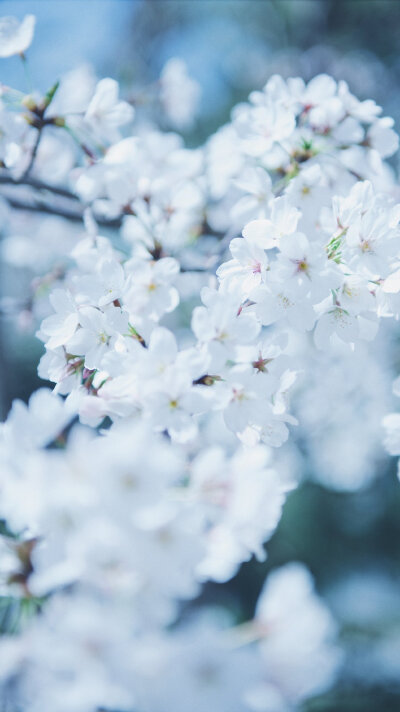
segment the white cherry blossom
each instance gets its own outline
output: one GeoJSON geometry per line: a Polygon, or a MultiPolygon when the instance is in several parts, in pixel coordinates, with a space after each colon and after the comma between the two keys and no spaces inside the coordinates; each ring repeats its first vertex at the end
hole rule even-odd
{"type": "Polygon", "coordinates": [[[23,54],[31,44],[33,37],[36,19],[34,15],[26,15],[20,23],[16,17],[4,17],[0,18],[0,57],[7,57],[18,54],[23,54]]]}

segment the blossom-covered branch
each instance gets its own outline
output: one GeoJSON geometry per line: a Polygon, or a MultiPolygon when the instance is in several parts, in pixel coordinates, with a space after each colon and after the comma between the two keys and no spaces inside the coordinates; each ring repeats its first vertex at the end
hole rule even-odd
{"type": "MultiPolygon", "coordinates": [[[[187,149],[178,134],[157,128],[130,102],[120,99],[118,83],[109,77],[98,81],[85,68],[64,77],[43,97],[2,89],[1,186],[11,211],[5,219],[5,252],[14,257],[18,241],[13,222],[19,209],[37,213],[36,249],[45,244],[47,262],[64,228],[71,249],[61,269],[59,252],[35,285],[48,293],[48,308],[37,333],[45,347],[38,374],[55,386],[33,393],[28,406],[16,400],[0,436],[0,517],[4,525],[0,554],[2,595],[19,604],[20,615],[0,646],[0,679],[6,704],[28,712],[95,712],[100,709],[146,712],[221,710],[267,712],[292,710],[331,685],[341,660],[333,617],[314,591],[312,576],[296,562],[272,573],[262,590],[252,620],[216,622],[210,609],[192,604],[192,616],[182,614],[182,601],[195,601],[204,583],[230,581],[244,561],[266,558],[265,546],[278,525],[287,494],[297,483],[280,468],[279,451],[298,422],[289,399],[320,349],[324,382],[331,363],[352,356],[375,338],[382,317],[399,317],[400,217],[393,172],[386,160],[398,149],[392,122],[373,101],[357,101],[345,83],[322,74],[309,82],[275,76],[232,111],[232,120],[198,149],[187,149]],[[41,212],[66,219],[50,229],[51,241],[41,212]],[[83,224],[75,233],[69,222],[83,224]]],[[[200,90],[181,62],[170,62],[148,94],[164,126],[181,128],[192,119],[200,90]]],[[[32,24],[2,21],[0,43],[10,54],[26,52],[32,24]]]]}

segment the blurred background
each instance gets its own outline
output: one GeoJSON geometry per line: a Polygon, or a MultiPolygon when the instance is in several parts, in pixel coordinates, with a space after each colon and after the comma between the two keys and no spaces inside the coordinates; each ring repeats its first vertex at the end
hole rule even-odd
{"type": "MultiPolygon", "coordinates": [[[[400,127],[400,1],[392,0],[59,0],[1,0],[0,14],[22,16],[33,12],[37,17],[36,37],[29,51],[30,71],[35,85],[46,91],[60,75],[83,64],[91,64],[97,75],[117,78],[126,89],[156,81],[165,62],[172,57],[184,58],[190,73],[202,86],[201,108],[196,124],[184,134],[188,145],[197,146],[229,118],[232,105],[246,98],[250,90],[261,88],[273,73],[308,79],[322,71],[346,80],[357,97],[375,99],[400,127]]],[[[281,455],[281,467],[297,469],[304,483],[290,496],[278,531],[268,546],[268,561],[264,564],[249,563],[229,586],[230,604],[244,620],[251,612],[268,569],[291,560],[302,560],[311,570],[318,586],[339,622],[346,656],[339,680],[331,692],[306,706],[309,711],[400,711],[400,489],[394,461],[386,456],[381,445],[380,417],[393,408],[390,383],[400,370],[399,341],[395,327],[384,333],[383,346],[358,357],[348,369],[361,370],[362,378],[346,379],[346,368],[331,381],[322,367],[318,387],[324,390],[326,409],[324,428],[312,415],[312,403],[303,408],[304,427],[294,434],[293,443],[281,455]],[[347,473],[342,470],[344,461],[350,462],[347,473]]],[[[42,346],[34,337],[34,325],[26,328],[3,316],[1,323],[0,366],[0,405],[3,418],[15,396],[27,400],[31,392],[41,384],[35,373],[42,346]]],[[[1,81],[25,90],[21,63],[12,58],[3,61],[1,81]]],[[[209,585],[202,596],[208,602],[225,602],[226,591],[209,585]]],[[[15,278],[12,266],[1,265],[2,288],[15,278]]]]}

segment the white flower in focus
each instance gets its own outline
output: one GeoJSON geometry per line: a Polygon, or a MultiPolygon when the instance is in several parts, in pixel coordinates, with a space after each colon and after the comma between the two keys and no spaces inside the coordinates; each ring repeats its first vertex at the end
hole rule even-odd
{"type": "Polygon", "coordinates": [[[251,289],[259,284],[262,280],[268,267],[268,259],[265,251],[249,238],[236,238],[231,241],[229,248],[232,255],[233,259],[223,263],[217,270],[217,275],[221,281],[223,280],[229,283],[231,289],[240,289],[245,297],[251,289]]]}
{"type": "Polygon", "coordinates": [[[122,334],[128,332],[128,320],[127,315],[122,313],[120,309],[115,307],[111,307],[104,313],[93,307],[82,307],[79,312],[79,322],[81,326],[69,340],[66,345],[68,353],[78,356],[85,356],[85,367],[90,370],[96,369],[100,368],[102,358],[108,350],[114,347],[118,334],[122,334]]]}
{"type": "Polygon", "coordinates": [[[336,264],[327,258],[325,250],[317,243],[311,243],[303,233],[295,233],[282,237],[280,244],[280,254],[277,261],[276,268],[279,272],[279,276],[287,291],[297,298],[309,295],[314,305],[328,295],[331,290],[339,287],[343,276],[336,264]]]}
{"type": "Polygon", "coordinates": [[[123,266],[114,258],[105,257],[104,259],[99,259],[94,274],[84,274],[78,277],[74,281],[74,289],[78,296],[80,302],[92,304],[98,306],[103,309],[108,305],[119,300],[122,296],[125,285],[125,276],[123,266]]]}
{"type": "Polygon", "coordinates": [[[40,334],[46,342],[46,346],[50,349],[54,349],[60,346],[64,346],[76,331],[79,321],[78,309],[72,297],[67,291],[60,289],[56,289],[51,294],[49,299],[56,313],[44,319],[41,325],[40,334]]]}
{"type": "Polygon", "coordinates": [[[233,123],[241,141],[244,152],[253,157],[261,157],[272,149],[275,143],[288,138],[292,133],[295,127],[295,118],[293,112],[288,110],[283,106],[274,103],[267,99],[257,105],[243,104],[236,107],[233,113],[233,123]]]}
{"type": "Polygon", "coordinates": [[[168,430],[173,440],[180,442],[190,441],[197,434],[197,424],[194,415],[204,412],[210,408],[212,394],[208,387],[200,385],[192,385],[192,379],[189,371],[182,368],[170,366],[164,373],[162,377],[145,399],[145,409],[154,428],[158,431],[168,430]]]}
{"type": "Polygon", "coordinates": [[[154,261],[133,259],[126,263],[125,267],[128,281],[125,297],[125,303],[130,313],[134,315],[142,312],[152,319],[159,320],[163,314],[173,311],[179,303],[179,294],[176,287],[172,286],[179,272],[179,263],[174,259],[169,257],[154,261]]]}
{"type": "Polygon", "coordinates": [[[254,220],[244,226],[242,234],[245,238],[253,240],[260,248],[269,249],[279,246],[280,239],[284,236],[290,235],[295,231],[301,215],[300,211],[292,205],[287,196],[282,196],[271,201],[270,206],[270,218],[254,220]]]}
{"type": "Polygon", "coordinates": [[[331,191],[327,186],[327,182],[323,172],[317,163],[308,167],[306,163],[306,167],[295,177],[290,182],[286,192],[290,204],[301,210],[302,219],[300,225],[301,230],[309,234],[318,222],[319,212],[324,205],[330,205],[331,191]],[[321,206],[317,210],[316,205],[321,206]]]}
{"type": "Polygon", "coordinates": [[[35,23],[36,19],[34,15],[26,15],[21,22],[16,17],[4,17],[0,18],[0,57],[3,58],[18,54],[22,54],[27,50],[31,43],[33,38],[35,23]]]}
{"type": "Polygon", "coordinates": [[[238,344],[248,344],[255,340],[260,331],[260,325],[254,314],[247,309],[242,309],[240,305],[240,298],[234,293],[225,293],[206,288],[201,291],[202,302],[206,305],[197,307],[193,310],[192,319],[192,329],[199,342],[206,345],[211,359],[210,367],[212,370],[221,368],[233,353],[234,347],[238,344]]]}
{"type": "Polygon", "coordinates": [[[45,353],[41,358],[38,367],[38,376],[44,380],[48,380],[56,384],[54,392],[61,395],[66,395],[80,386],[81,381],[80,376],[80,369],[74,367],[78,364],[76,359],[69,362],[66,357],[65,349],[61,346],[54,349],[47,349],[45,353]]]}

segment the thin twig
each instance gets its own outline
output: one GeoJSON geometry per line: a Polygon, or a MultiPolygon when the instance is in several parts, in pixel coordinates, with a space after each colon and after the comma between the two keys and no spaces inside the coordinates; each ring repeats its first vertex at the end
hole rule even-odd
{"type": "Polygon", "coordinates": [[[25,174],[25,175],[18,179],[14,178],[6,171],[0,171],[0,184],[7,184],[17,186],[26,186],[31,187],[37,190],[46,191],[53,194],[68,198],[72,200],[79,201],[79,197],[67,189],[44,182],[38,179],[25,174]]]}
{"type": "Polygon", "coordinates": [[[22,183],[26,177],[27,178],[34,164],[34,163],[40,143],[42,135],[42,128],[38,128],[36,138],[31,154],[30,160],[28,165],[23,175],[20,180],[22,183]]]}
{"type": "MultiPolygon", "coordinates": [[[[83,208],[79,210],[70,208],[52,205],[41,201],[29,202],[17,198],[2,194],[1,197],[5,198],[10,206],[18,210],[23,210],[36,213],[41,213],[59,216],[74,222],[83,222],[84,218],[84,212],[83,208]]],[[[121,218],[112,219],[108,219],[98,216],[94,216],[97,224],[104,227],[115,228],[119,228],[122,223],[121,218]]]]}

